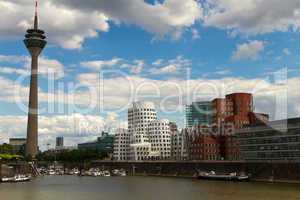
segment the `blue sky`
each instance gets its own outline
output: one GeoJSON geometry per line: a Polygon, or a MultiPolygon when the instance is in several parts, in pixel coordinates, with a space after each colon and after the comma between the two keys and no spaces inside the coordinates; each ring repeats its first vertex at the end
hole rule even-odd
{"type": "MultiPolygon", "coordinates": [[[[296,14],[300,9],[300,5],[297,0],[289,0],[285,2],[276,1],[272,4],[267,0],[259,2],[252,0],[242,2],[235,0],[183,1],[179,0],[149,1],[134,0],[90,1],[86,2],[65,0],[47,0],[40,4],[40,25],[46,32],[49,42],[41,57],[40,66],[40,108],[45,110],[41,111],[40,130],[40,143],[44,148],[47,143],[53,143],[56,136],[62,135],[68,138],[67,145],[73,145],[80,141],[87,141],[93,139],[104,129],[114,128],[126,126],[126,110],[132,100],[152,100],[156,103],[160,118],[167,118],[184,127],[184,105],[194,100],[206,100],[232,92],[250,92],[254,94],[257,111],[269,113],[272,119],[299,116],[300,108],[299,100],[300,94],[296,88],[300,82],[300,35],[299,28],[300,17],[296,14]],[[55,77],[49,76],[48,69],[54,70],[55,77]],[[78,127],[77,121],[84,122],[85,128],[78,127]],[[278,100],[278,96],[287,97],[283,103],[278,100]],[[105,77],[98,78],[103,72],[105,77]],[[70,103],[70,98],[76,99],[70,103]]],[[[10,2],[6,0],[0,0],[0,12],[4,20],[0,24],[0,84],[3,89],[0,98],[0,142],[6,142],[9,137],[20,137],[26,135],[26,109],[29,81],[27,75],[30,62],[27,51],[22,42],[25,30],[32,25],[33,5],[32,0],[10,2]],[[25,79],[20,83],[20,77],[25,79]]]]}

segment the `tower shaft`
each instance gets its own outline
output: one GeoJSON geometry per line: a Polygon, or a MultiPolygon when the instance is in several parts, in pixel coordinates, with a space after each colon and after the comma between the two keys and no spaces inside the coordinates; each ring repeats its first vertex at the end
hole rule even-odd
{"type": "Polygon", "coordinates": [[[32,51],[31,75],[30,86],[29,102],[28,119],[27,133],[26,154],[27,156],[31,156],[33,158],[37,155],[38,151],[38,56],[39,55],[32,51]]]}

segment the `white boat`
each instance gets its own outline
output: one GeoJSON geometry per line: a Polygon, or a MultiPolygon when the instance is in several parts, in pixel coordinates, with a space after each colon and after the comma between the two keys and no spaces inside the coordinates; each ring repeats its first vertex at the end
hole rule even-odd
{"type": "Polygon", "coordinates": [[[48,175],[56,175],[56,174],[55,170],[51,169],[49,170],[48,171],[48,175]]]}
{"type": "Polygon", "coordinates": [[[14,182],[15,178],[16,177],[2,177],[1,182],[14,182]]]}
{"type": "Polygon", "coordinates": [[[239,176],[236,172],[228,174],[217,174],[213,171],[212,171],[208,173],[206,172],[199,172],[198,175],[198,179],[216,180],[229,181],[248,181],[250,180],[250,176],[243,173],[242,172],[239,176]]]}
{"type": "Polygon", "coordinates": [[[6,183],[10,182],[12,183],[15,182],[24,182],[29,181],[31,180],[31,176],[23,175],[16,175],[13,177],[3,177],[1,180],[1,182],[5,182],[3,183],[8,182],[6,183]]]}
{"type": "Polygon", "coordinates": [[[80,170],[79,172],[78,168],[75,168],[72,170],[74,175],[76,175],[80,174],[80,170]]]}
{"type": "Polygon", "coordinates": [[[126,171],[122,169],[118,170],[120,169],[115,169],[113,170],[112,171],[112,175],[115,176],[126,176],[126,171]]]}
{"type": "Polygon", "coordinates": [[[109,171],[103,171],[103,176],[106,177],[110,177],[111,175],[109,171]]]}
{"type": "Polygon", "coordinates": [[[23,182],[30,181],[31,180],[31,176],[21,175],[17,175],[13,178],[15,179],[14,182],[23,182]]]}

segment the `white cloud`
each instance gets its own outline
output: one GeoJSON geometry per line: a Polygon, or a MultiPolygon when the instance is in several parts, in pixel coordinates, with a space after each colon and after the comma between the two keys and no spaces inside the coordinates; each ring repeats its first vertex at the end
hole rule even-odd
{"type": "MultiPolygon", "coordinates": [[[[19,64],[22,66],[18,68],[14,67],[4,67],[0,69],[0,73],[5,74],[14,74],[19,75],[26,76],[30,75],[31,63],[31,58],[28,56],[7,55],[6,55],[0,55],[0,63],[19,64]]],[[[64,67],[62,63],[57,60],[53,59],[49,59],[45,57],[41,57],[39,60],[39,74],[41,74],[43,78],[54,79],[59,79],[64,77],[64,67]]]]}
{"type": "Polygon", "coordinates": [[[201,37],[198,30],[194,28],[191,30],[192,34],[192,39],[194,40],[202,38],[201,37]]]}
{"type": "MultiPolygon", "coordinates": [[[[118,115],[110,111],[105,118],[100,116],[94,115],[84,115],[77,113],[69,115],[40,116],[39,117],[39,144],[40,148],[45,149],[47,145],[47,143],[54,144],[56,136],[64,136],[67,145],[75,145],[80,142],[90,141],[95,139],[97,136],[101,136],[101,131],[106,130],[110,131],[110,133],[114,133],[114,129],[121,127],[126,127],[126,122],[118,120],[118,115]]],[[[8,142],[9,137],[26,137],[27,116],[0,116],[0,142],[8,142]]]]}
{"type": "Polygon", "coordinates": [[[159,59],[157,60],[152,64],[155,66],[148,71],[152,74],[158,75],[161,74],[177,74],[184,71],[185,70],[189,67],[191,66],[191,61],[187,59],[182,56],[178,56],[174,59],[168,60],[159,59]]]}
{"type": "MultiPolygon", "coordinates": [[[[51,42],[68,49],[80,49],[87,38],[93,38],[98,36],[99,32],[107,32],[109,29],[109,22],[132,24],[136,25],[160,37],[180,31],[186,27],[190,27],[198,20],[202,17],[202,8],[200,4],[194,0],[166,0],[162,3],[151,4],[141,0],[129,0],[125,1],[115,0],[105,1],[107,0],[93,1],[69,0],[49,0],[40,2],[40,22],[41,28],[45,29],[46,34],[51,42]]],[[[16,0],[12,1],[4,0],[0,0],[0,6],[1,18],[0,37],[4,39],[11,38],[20,38],[24,34],[26,29],[32,25],[33,11],[33,2],[29,0],[16,0]]]]}
{"type": "MultiPolygon", "coordinates": [[[[77,49],[82,47],[82,44],[86,38],[92,38],[98,35],[97,31],[108,31],[109,27],[108,22],[107,24],[108,19],[104,14],[94,11],[86,12],[76,9],[67,8],[63,6],[56,4],[51,0],[47,1],[41,1],[40,10],[40,25],[46,32],[46,34],[51,42],[68,49],[77,49]]],[[[20,0],[10,1],[2,0],[0,3],[0,9],[2,20],[0,28],[0,37],[4,39],[7,38],[21,38],[25,33],[26,29],[32,26],[33,12],[33,2],[28,0],[20,0]]]]}
{"type": "Polygon", "coordinates": [[[99,1],[95,1],[83,2],[79,0],[65,0],[61,1],[55,0],[55,3],[62,4],[69,6],[73,8],[85,9],[91,11],[97,11],[104,14],[117,23],[121,22],[138,25],[144,29],[161,37],[171,32],[187,27],[191,26],[198,20],[202,17],[202,9],[201,4],[194,0],[166,0],[160,4],[158,1],[153,4],[148,3],[142,0],[126,0],[128,1],[113,0],[107,1],[103,0],[99,1]]]}
{"type": "Polygon", "coordinates": [[[289,49],[288,48],[284,48],[283,51],[284,54],[287,55],[291,55],[291,53],[289,49]]]}
{"type": "Polygon", "coordinates": [[[81,62],[81,66],[86,67],[92,69],[96,71],[98,71],[105,67],[111,67],[115,66],[121,62],[123,60],[119,58],[114,58],[110,60],[97,60],[93,61],[81,62]]]}
{"type": "Polygon", "coordinates": [[[25,76],[30,74],[28,70],[13,68],[15,67],[0,67],[0,74],[13,74],[25,76]]]}
{"type": "Polygon", "coordinates": [[[129,66],[131,65],[127,66],[130,68],[130,72],[133,74],[139,74],[143,71],[145,64],[143,60],[135,60],[133,65],[129,66]]]}
{"type": "Polygon", "coordinates": [[[290,30],[298,30],[300,27],[299,19],[300,21],[300,1],[296,0],[242,0],[244,1],[236,0],[208,0],[208,5],[206,5],[206,14],[204,22],[206,26],[213,26],[228,30],[234,35],[240,33],[248,35],[262,34],[267,33],[278,31],[284,32],[290,30]]]}
{"type": "Polygon", "coordinates": [[[215,74],[218,75],[228,75],[232,72],[228,69],[224,69],[222,70],[216,71],[215,74]]]}
{"type": "Polygon", "coordinates": [[[159,66],[165,61],[162,59],[158,59],[156,60],[151,64],[154,66],[159,66]]]}
{"type": "MultiPolygon", "coordinates": [[[[207,26],[211,26],[221,28],[229,31],[231,35],[242,34],[251,35],[262,34],[279,31],[299,30],[300,24],[300,2],[297,0],[242,0],[208,0],[204,1],[188,0],[172,0],[156,1],[152,4],[142,0],[129,0],[125,1],[115,0],[84,1],[78,0],[50,0],[46,1],[41,1],[40,12],[40,17],[41,27],[46,30],[48,38],[51,42],[68,49],[76,49],[81,48],[86,39],[98,37],[99,33],[109,31],[109,22],[113,22],[117,24],[131,24],[136,25],[153,34],[159,38],[166,36],[170,36],[174,39],[179,38],[186,28],[191,28],[198,20],[207,26]]],[[[16,0],[12,1],[4,0],[0,0],[0,6],[1,18],[0,37],[4,39],[11,38],[19,38],[23,36],[26,29],[32,25],[33,3],[31,0],[16,0]]],[[[192,34],[197,38],[196,31],[192,29],[192,34]]]]}
{"type": "Polygon", "coordinates": [[[173,74],[178,72],[178,66],[174,65],[175,64],[171,64],[164,67],[160,68],[155,68],[150,71],[152,72],[150,73],[159,75],[169,74],[173,74]]]}
{"type": "Polygon", "coordinates": [[[250,59],[254,60],[258,58],[260,53],[265,49],[265,44],[263,41],[259,41],[255,40],[254,41],[250,41],[250,42],[237,45],[236,50],[233,54],[232,56],[232,60],[237,60],[250,59]]]}

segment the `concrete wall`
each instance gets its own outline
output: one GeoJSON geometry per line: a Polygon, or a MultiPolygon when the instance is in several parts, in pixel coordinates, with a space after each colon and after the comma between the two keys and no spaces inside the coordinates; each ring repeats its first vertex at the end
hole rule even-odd
{"type": "Polygon", "coordinates": [[[129,174],[142,175],[169,176],[188,177],[192,177],[196,175],[198,170],[201,171],[215,171],[219,173],[243,172],[251,174],[253,179],[258,181],[291,182],[300,182],[300,162],[276,161],[272,162],[260,161],[251,162],[239,161],[228,162],[230,161],[197,161],[175,162],[170,161],[142,162],[124,162],[102,161],[94,161],[91,166],[95,167],[104,168],[109,170],[118,168],[118,169],[122,168],[127,170],[129,174]]]}

